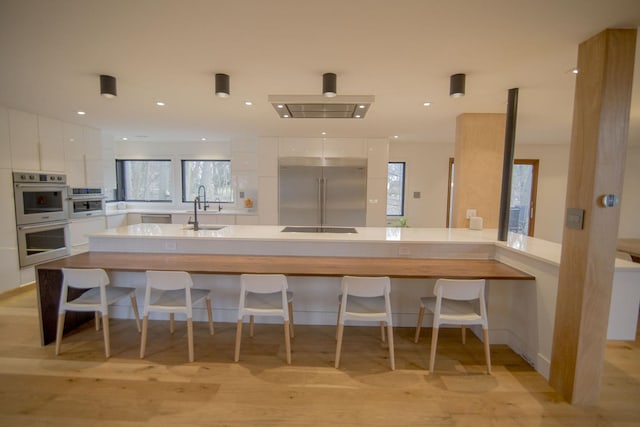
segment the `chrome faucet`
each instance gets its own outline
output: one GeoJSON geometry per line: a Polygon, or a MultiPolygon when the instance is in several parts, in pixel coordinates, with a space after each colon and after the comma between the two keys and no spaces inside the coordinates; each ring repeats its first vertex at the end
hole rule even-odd
{"type": "Polygon", "coordinates": [[[199,226],[197,214],[198,209],[202,207],[201,206],[199,195],[194,198],[194,218],[193,222],[190,217],[187,223],[189,224],[193,224],[193,230],[195,231],[199,230],[199,226]]]}
{"type": "Polygon", "coordinates": [[[204,185],[200,185],[198,188],[198,192],[197,197],[200,198],[201,191],[202,189],[203,197],[203,206],[205,212],[209,206],[208,202],[207,204],[206,192],[206,188],[204,185]]]}

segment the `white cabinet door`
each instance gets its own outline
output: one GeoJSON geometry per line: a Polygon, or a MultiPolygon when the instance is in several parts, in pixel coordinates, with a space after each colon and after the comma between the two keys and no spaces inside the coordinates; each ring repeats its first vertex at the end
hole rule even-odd
{"type": "Polygon", "coordinates": [[[40,165],[42,171],[61,172],[65,171],[64,143],[63,136],[63,126],[61,121],[38,116],[38,128],[40,148],[40,165]]]}
{"type": "Polygon", "coordinates": [[[172,214],[172,223],[175,224],[187,224],[187,223],[189,219],[193,215],[185,214],[172,214]]]}
{"type": "Polygon", "coordinates": [[[83,130],[85,146],[85,180],[88,187],[104,188],[104,179],[102,157],[102,144],[100,131],[92,128],[84,127],[83,130]]]}
{"type": "Polygon", "coordinates": [[[0,169],[12,169],[11,160],[10,134],[9,127],[9,111],[7,108],[0,106],[0,169]]]}
{"type": "Polygon", "coordinates": [[[63,133],[65,160],[65,169],[67,176],[67,182],[69,186],[76,187],[82,187],[86,186],[85,175],[85,169],[84,154],[85,150],[83,127],[73,124],[63,123],[63,133]]]}
{"type": "Polygon", "coordinates": [[[366,158],[365,142],[363,139],[349,138],[331,138],[324,141],[323,148],[323,154],[324,158],[366,158]]]}
{"type": "Polygon", "coordinates": [[[278,146],[279,157],[315,157],[320,158],[323,154],[323,141],[319,138],[280,138],[278,146]]]}
{"type": "Polygon", "coordinates": [[[127,225],[127,214],[122,213],[124,214],[120,214],[110,215],[106,216],[106,226],[108,229],[113,228],[122,227],[127,225]]]}
{"type": "Polygon", "coordinates": [[[40,162],[38,140],[38,124],[36,115],[28,113],[9,109],[9,121],[11,154],[12,168],[17,170],[34,171],[40,170],[40,162]]]}
{"type": "Polygon", "coordinates": [[[129,225],[140,224],[141,222],[141,214],[130,213],[128,214],[127,215],[127,224],[129,225]]]}

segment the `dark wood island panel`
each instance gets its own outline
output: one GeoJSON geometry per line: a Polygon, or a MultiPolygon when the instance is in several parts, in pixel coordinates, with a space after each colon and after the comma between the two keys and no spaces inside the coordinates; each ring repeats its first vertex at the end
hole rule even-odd
{"type": "MultiPolygon", "coordinates": [[[[185,271],[195,274],[227,274],[236,275],[244,273],[273,274],[282,274],[294,276],[340,276],[349,275],[388,276],[394,278],[452,278],[471,279],[476,278],[510,280],[535,280],[533,276],[495,260],[390,258],[282,256],[181,254],[94,252],[87,252],[36,266],[36,276],[38,295],[42,345],[55,341],[55,331],[62,278],[61,269],[66,267],[73,268],[99,268],[120,271],[171,270],[185,271]]],[[[65,333],[94,317],[93,313],[69,313],[65,325],[65,333]]]]}

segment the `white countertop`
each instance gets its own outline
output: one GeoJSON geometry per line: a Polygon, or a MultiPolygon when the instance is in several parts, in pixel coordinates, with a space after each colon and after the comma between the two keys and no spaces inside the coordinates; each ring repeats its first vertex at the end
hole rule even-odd
{"type": "MultiPolygon", "coordinates": [[[[360,227],[356,227],[357,233],[320,233],[282,232],[283,226],[251,225],[228,225],[218,230],[203,229],[195,231],[185,224],[137,224],[129,226],[111,229],[89,235],[90,240],[133,239],[152,239],[191,241],[246,242],[283,242],[310,243],[317,242],[343,244],[348,243],[365,243],[378,244],[393,243],[410,246],[415,245],[471,245],[479,247],[501,248],[559,266],[561,254],[561,244],[512,233],[510,233],[506,242],[497,241],[497,229],[477,230],[442,228],[360,227]]],[[[622,260],[616,260],[616,269],[640,270],[640,264],[622,260]]]]}

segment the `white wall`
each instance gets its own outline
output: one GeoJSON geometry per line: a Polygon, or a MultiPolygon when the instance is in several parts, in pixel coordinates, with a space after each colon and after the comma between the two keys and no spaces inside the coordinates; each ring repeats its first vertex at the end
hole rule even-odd
{"type": "MultiPolygon", "coordinates": [[[[408,225],[414,227],[444,227],[446,222],[446,206],[449,157],[453,156],[453,144],[435,144],[401,143],[393,141],[390,145],[390,161],[406,161],[406,172],[405,211],[408,225]],[[420,199],[413,199],[414,190],[422,193],[420,199]]],[[[569,144],[546,145],[538,144],[516,145],[515,157],[522,159],[539,159],[539,167],[535,237],[560,243],[562,239],[569,154],[569,144]]],[[[625,180],[622,197],[619,236],[640,238],[640,160],[640,145],[629,146],[625,174],[625,180]]]]}
{"type": "Polygon", "coordinates": [[[411,227],[446,227],[447,194],[449,165],[449,160],[454,154],[454,144],[427,144],[405,143],[393,141],[390,143],[389,156],[389,162],[405,162],[405,217],[407,221],[407,225],[411,227]],[[420,192],[420,198],[414,198],[414,192],[420,192]]]}

